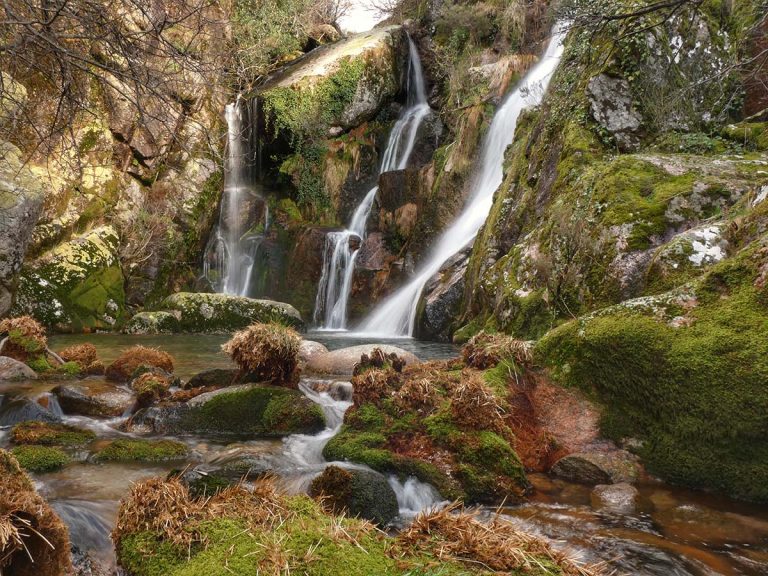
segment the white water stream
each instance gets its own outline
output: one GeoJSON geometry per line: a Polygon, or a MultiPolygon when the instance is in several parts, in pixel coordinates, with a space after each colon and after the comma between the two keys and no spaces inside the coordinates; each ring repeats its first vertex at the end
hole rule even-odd
{"type": "Polygon", "coordinates": [[[565,27],[557,27],[541,60],[510,95],[496,113],[482,146],[479,163],[472,180],[469,200],[463,212],[451,226],[443,232],[430,256],[412,280],[379,305],[359,327],[360,332],[391,337],[413,336],[417,310],[422,291],[428,280],[436,274],[448,259],[471,243],[487,218],[493,203],[493,195],[503,181],[504,150],[512,143],[518,118],[522,111],[540,103],[547,89],[550,80],[562,56],[565,27]]]}
{"type": "MultiPolygon", "coordinates": [[[[365,196],[355,211],[346,230],[327,233],[322,274],[318,287],[315,306],[314,320],[321,330],[345,330],[347,326],[347,310],[357,256],[365,238],[367,221],[379,187],[375,185],[365,196]]],[[[380,168],[380,174],[406,168],[414,148],[419,128],[430,109],[427,102],[423,72],[417,49],[409,36],[409,63],[406,107],[390,133],[380,168]]]]}

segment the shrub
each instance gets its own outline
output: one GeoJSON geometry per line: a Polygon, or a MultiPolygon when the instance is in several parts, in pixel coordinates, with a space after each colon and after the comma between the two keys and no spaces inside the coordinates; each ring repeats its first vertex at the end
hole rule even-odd
{"type": "Polygon", "coordinates": [[[236,332],[230,340],[222,346],[222,350],[229,355],[240,368],[242,375],[256,381],[268,381],[275,384],[295,384],[297,380],[298,357],[301,340],[297,332],[291,328],[276,324],[266,324],[256,323],[243,330],[236,332]]]}
{"type": "Polygon", "coordinates": [[[158,349],[137,345],[126,350],[111,364],[106,368],[106,378],[112,381],[123,382],[127,382],[135,370],[141,366],[147,366],[159,368],[171,374],[174,369],[174,362],[172,357],[168,353],[158,349]]]}

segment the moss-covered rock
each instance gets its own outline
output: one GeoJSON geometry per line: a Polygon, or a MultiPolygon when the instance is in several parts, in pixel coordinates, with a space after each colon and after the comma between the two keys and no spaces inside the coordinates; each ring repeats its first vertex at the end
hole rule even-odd
{"type": "Polygon", "coordinates": [[[183,404],[163,405],[137,413],[133,422],[145,424],[160,433],[184,433],[245,438],[260,437],[280,437],[297,433],[315,433],[323,429],[325,422],[321,409],[298,391],[282,387],[266,385],[240,385],[204,393],[183,404]]]}
{"type": "Polygon", "coordinates": [[[66,447],[82,447],[96,439],[96,435],[93,431],[75,426],[57,423],[51,423],[36,421],[26,421],[15,426],[11,432],[11,441],[16,444],[27,444],[66,447]]]}
{"type": "Polygon", "coordinates": [[[606,407],[602,428],[611,437],[618,440],[628,437],[641,440],[638,452],[650,471],[676,483],[724,491],[740,498],[768,501],[768,453],[762,439],[768,429],[768,397],[764,384],[768,376],[768,342],[763,336],[768,328],[766,281],[768,266],[768,249],[764,240],[719,263],[685,291],[674,293],[665,298],[635,300],[568,323],[549,333],[536,347],[539,360],[548,367],[550,375],[562,384],[581,388],[606,407]]]}
{"type": "Polygon", "coordinates": [[[96,462],[159,462],[184,459],[188,453],[188,449],[186,445],[176,441],[166,440],[124,439],[118,439],[110,442],[93,454],[92,459],[96,462]]]}
{"type": "Polygon", "coordinates": [[[49,446],[23,445],[12,448],[12,452],[18,461],[20,466],[29,472],[42,473],[54,471],[59,469],[71,462],[70,456],[60,448],[49,446]]]}
{"type": "Polygon", "coordinates": [[[123,328],[123,332],[130,334],[164,334],[180,332],[181,330],[177,316],[173,312],[159,311],[145,311],[134,315],[126,324],[123,328]]]}
{"type": "Polygon", "coordinates": [[[179,329],[184,332],[203,333],[227,333],[244,328],[256,322],[264,323],[275,322],[302,329],[304,324],[298,311],[288,304],[267,300],[261,300],[216,293],[177,293],[168,297],[161,303],[160,307],[178,316],[179,329]]]}
{"type": "Polygon", "coordinates": [[[119,236],[112,226],[102,226],[67,242],[59,245],[36,260],[27,263],[20,274],[16,301],[13,309],[15,313],[31,315],[47,326],[64,331],[74,331],[113,328],[121,319],[125,310],[124,280],[118,256],[119,236]]]}

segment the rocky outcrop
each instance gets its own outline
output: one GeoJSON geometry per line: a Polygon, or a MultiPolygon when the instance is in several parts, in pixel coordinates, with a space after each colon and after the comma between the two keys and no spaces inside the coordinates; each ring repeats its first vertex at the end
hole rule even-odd
{"type": "Polygon", "coordinates": [[[172,294],[161,303],[160,307],[178,319],[178,331],[197,333],[227,333],[244,328],[253,323],[276,321],[301,329],[305,326],[300,314],[292,305],[279,302],[215,293],[184,293],[172,294]]]}
{"type": "Polygon", "coordinates": [[[166,311],[145,311],[137,314],[132,317],[123,328],[123,332],[130,334],[164,334],[180,332],[179,318],[180,314],[166,311]]]}
{"type": "Polygon", "coordinates": [[[64,331],[75,331],[113,328],[125,312],[125,297],[122,271],[118,255],[119,239],[116,230],[110,226],[102,226],[58,246],[34,261],[26,263],[20,275],[16,301],[13,310],[16,315],[30,314],[45,325],[64,331]]]}
{"type": "Polygon", "coordinates": [[[460,316],[465,287],[465,277],[469,260],[469,249],[457,254],[446,262],[438,273],[427,282],[423,291],[418,313],[416,333],[418,337],[429,340],[449,341],[455,328],[456,320],[460,316]]]}
{"type": "Polygon", "coordinates": [[[642,117],[636,109],[633,100],[633,96],[628,82],[622,78],[615,78],[603,73],[589,80],[587,90],[592,114],[595,120],[609,133],[613,136],[620,150],[625,151],[635,150],[639,144],[639,133],[642,123],[642,117]]]}
{"type": "MultiPolygon", "coordinates": [[[[11,308],[17,274],[21,268],[24,256],[34,228],[42,209],[44,197],[44,190],[41,180],[23,163],[20,150],[8,143],[0,143],[0,318],[8,313],[11,308]]],[[[0,110],[4,109],[5,104],[0,101],[0,110]]]]}

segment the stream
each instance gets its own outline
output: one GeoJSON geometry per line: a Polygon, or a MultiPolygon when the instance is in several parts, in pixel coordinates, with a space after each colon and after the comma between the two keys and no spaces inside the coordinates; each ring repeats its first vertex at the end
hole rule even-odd
{"type": "MultiPolygon", "coordinates": [[[[527,530],[551,538],[557,546],[574,550],[586,561],[609,561],[620,573],[664,576],[768,575],[768,508],[652,482],[637,486],[640,493],[636,509],[621,512],[606,510],[592,502],[591,488],[536,474],[530,476],[535,490],[527,504],[482,512],[499,513],[527,530]]],[[[115,521],[120,500],[135,482],[165,474],[180,466],[179,462],[163,464],[72,464],[57,472],[35,476],[36,485],[70,527],[73,543],[106,565],[114,566],[114,554],[109,535],[115,521]]],[[[351,404],[351,385],[343,380],[303,378],[300,385],[302,392],[323,409],[328,427],[317,435],[294,435],[282,440],[257,440],[227,444],[200,437],[181,438],[190,448],[190,464],[204,467],[246,452],[275,470],[287,492],[304,492],[313,478],[328,464],[322,457],[323,446],[340,428],[345,411],[351,404]]],[[[93,343],[106,364],[117,356],[124,347],[135,344],[163,347],[177,359],[177,373],[182,379],[209,368],[232,366],[228,358],[218,351],[226,337],[198,335],[150,336],[104,335],[76,335],[52,337],[53,349],[85,341],[93,343]]],[[[402,482],[392,476],[388,479],[397,496],[403,524],[424,508],[437,505],[441,498],[432,487],[410,478],[402,482]]],[[[409,340],[396,340],[397,345],[410,350],[423,359],[443,358],[457,355],[455,346],[409,340]]],[[[66,416],[63,421],[96,430],[101,439],[125,435],[114,428],[124,419],[98,419],[66,416]]],[[[17,396],[40,397],[58,383],[36,381],[4,385],[0,394],[6,398],[17,396]]],[[[308,338],[322,341],[330,350],[364,342],[349,334],[313,333],[308,338]]],[[[7,431],[0,430],[0,445],[7,445],[7,431]]],[[[355,467],[348,463],[334,464],[355,467]]]]}

